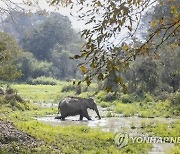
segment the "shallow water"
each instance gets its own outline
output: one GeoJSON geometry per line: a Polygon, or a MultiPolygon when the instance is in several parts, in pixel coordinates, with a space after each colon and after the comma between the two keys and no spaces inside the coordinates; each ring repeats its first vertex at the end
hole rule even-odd
{"type": "MultiPolygon", "coordinates": [[[[140,136],[143,134],[137,129],[141,127],[142,123],[147,123],[147,122],[152,124],[155,122],[166,123],[170,123],[174,121],[174,119],[170,118],[148,118],[130,117],[124,117],[121,115],[114,117],[106,117],[107,113],[110,112],[114,115],[116,115],[112,113],[112,111],[107,111],[107,109],[99,107],[98,107],[100,114],[103,118],[99,120],[97,117],[96,113],[92,110],[88,110],[88,112],[90,116],[93,120],[89,121],[85,118],[81,121],[79,121],[79,115],[77,116],[66,117],[66,120],[64,121],[59,120],[61,119],[55,119],[56,116],[58,116],[57,114],[45,116],[46,117],[41,117],[35,118],[39,121],[46,122],[44,123],[50,124],[56,126],[60,125],[64,126],[75,125],[81,125],[88,126],[92,128],[99,128],[104,131],[116,133],[119,132],[123,132],[127,131],[131,134],[138,136],[140,136]],[[132,129],[132,126],[134,126],[134,129],[132,129]]],[[[153,144],[153,147],[149,154],[165,154],[165,151],[168,151],[171,147],[175,146],[174,145],[170,143],[166,143],[162,144],[156,143],[158,144],[153,144]]]]}
{"type": "Polygon", "coordinates": [[[84,117],[82,121],[79,121],[79,115],[75,116],[66,117],[66,120],[64,121],[59,120],[61,119],[55,119],[55,117],[59,115],[56,114],[52,115],[48,115],[44,117],[40,117],[36,118],[39,122],[40,121],[53,125],[61,125],[65,126],[70,125],[83,125],[88,126],[94,128],[100,128],[105,131],[110,131],[115,133],[123,129],[131,129],[132,125],[133,126],[136,128],[137,128],[141,127],[142,123],[147,123],[147,122],[152,124],[155,122],[163,122],[170,123],[174,121],[174,119],[170,118],[142,118],[134,116],[132,117],[124,117],[121,115],[116,115],[116,117],[106,117],[107,113],[110,112],[113,114],[112,111],[107,111],[107,109],[105,108],[98,107],[100,114],[103,118],[100,119],[100,121],[97,117],[96,113],[92,110],[87,109],[90,116],[93,120],[89,121],[85,118],[84,117]]]}
{"type": "Polygon", "coordinates": [[[45,117],[40,117],[36,118],[37,120],[42,121],[49,124],[54,125],[61,125],[65,126],[70,125],[85,125],[94,128],[100,128],[105,131],[110,131],[115,133],[123,129],[131,129],[132,126],[136,127],[134,128],[139,128],[143,122],[147,121],[151,123],[156,122],[154,121],[165,122],[171,123],[173,120],[174,119],[158,118],[148,118],[130,117],[113,117],[98,119],[96,117],[92,118],[94,120],[89,121],[85,118],[81,121],[79,121],[79,116],[67,117],[65,121],[61,121],[60,119],[54,119],[56,118],[54,117],[58,115],[50,115],[45,117]]]}

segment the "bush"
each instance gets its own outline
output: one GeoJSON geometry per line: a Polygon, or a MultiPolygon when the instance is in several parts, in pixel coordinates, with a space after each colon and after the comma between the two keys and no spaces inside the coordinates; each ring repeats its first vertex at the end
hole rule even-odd
{"type": "Polygon", "coordinates": [[[61,92],[64,92],[75,91],[75,86],[73,85],[65,85],[64,87],[63,85],[61,92]]]}
{"type": "Polygon", "coordinates": [[[8,86],[4,93],[4,95],[1,95],[0,98],[0,104],[3,105],[7,106],[13,109],[14,110],[22,110],[20,111],[29,110],[30,108],[30,107],[27,101],[26,103],[23,98],[17,94],[17,90],[13,89],[12,88],[8,86]]]}
{"type": "Polygon", "coordinates": [[[104,101],[107,94],[106,92],[102,91],[98,92],[98,94],[96,96],[96,98],[100,101],[104,101]]]}
{"type": "Polygon", "coordinates": [[[156,98],[156,100],[160,100],[164,101],[169,98],[169,94],[166,92],[161,92],[156,98]]]}
{"type": "Polygon", "coordinates": [[[120,98],[120,99],[122,102],[123,103],[133,103],[133,99],[130,95],[124,94],[126,95],[122,95],[120,98]]]}
{"type": "Polygon", "coordinates": [[[117,96],[114,94],[111,93],[107,94],[104,101],[107,101],[105,102],[110,101],[111,102],[117,99],[117,96]]]}
{"type": "Polygon", "coordinates": [[[148,93],[145,95],[145,99],[142,101],[147,102],[154,102],[154,100],[150,93],[148,93]]]}
{"type": "Polygon", "coordinates": [[[117,99],[118,98],[117,95],[116,95],[112,93],[107,93],[103,91],[101,91],[97,94],[96,98],[100,101],[111,102],[117,99]]]}
{"type": "Polygon", "coordinates": [[[173,95],[170,99],[171,103],[171,113],[176,116],[179,116],[180,114],[180,92],[177,92],[177,93],[173,95]]]}
{"type": "Polygon", "coordinates": [[[28,81],[27,82],[28,84],[37,85],[55,85],[59,84],[59,80],[57,80],[51,77],[46,77],[43,76],[39,77],[35,79],[31,79],[28,81]]]}
{"type": "Polygon", "coordinates": [[[107,102],[100,102],[100,106],[103,108],[105,108],[111,106],[111,104],[107,102]]]}
{"type": "Polygon", "coordinates": [[[176,105],[176,106],[180,105],[180,92],[177,92],[171,99],[171,103],[172,105],[176,105]]]}
{"type": "Polygon", "coordinates": [[[0,95],[4,95],[4,91],[0,86],[0,95]]]}
{"type": "Polygon", "coordinates": [[[134,116],[138,111],[138,109],[136,105],[132,104],[124,104],[117,102],[115,104],[115,112],[121,114],[125,114],[123,115],[127,117],[128,116],[134,116]]]}

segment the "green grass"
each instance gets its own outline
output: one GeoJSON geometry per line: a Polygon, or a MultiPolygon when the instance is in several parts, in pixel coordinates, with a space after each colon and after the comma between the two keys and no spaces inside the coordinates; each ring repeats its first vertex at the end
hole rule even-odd
{"type": "MultiPolygon", "coordinates": [[[[31,107],[27,110],[21,111],[17,109],[13,111],[11,107],[6,104],[0,105],[0,117],[5,120],[13,122],[18,128],[27,132],[36,138],[45,142],[44,147],[39,147],[34,151],[45,151],[49,153],[57,153],[54,147],[64,153],[103,153],[124,154],[128,153],[141,154],[146,153],[151,149],[151,145],[146,143],[140,144],[134,144],[130,142],[126,147],[122,149],[118,149],[114,144],[114,133],[105,133],[98,129],[93,129],[89,127],[85,126],[53,126],[39,122],[33,118],[36,117],[44,116],[48,114],[52,114],[57,113],[57,108],[44,108],[35,106],[32,102],[41,102],[50,103],[57,102],[64,97],[71,95],[75,95],[75,91],[62,92],[62,88],[65,87],[73,83],[61,82],[60,84],[52,86],[50,85],[39,85],[15,84],[11,86],[18,90],[18,94],[24,98],[31,100],[28,105],[31,107]]],[[[140,102],[134,102],[132,97],[125,95],[120,99],[116,100],[113,102],[103,101],[103,99],[106,100],[106,96],[104,92],[101,91],[96,97],[97,102],[103,107],[109,107],[112,103],[114,107],[114,112],[128,116],[132,116],[137,115],[141,117],[153,117],[158,116],[167,117],[172,116],[171,110],[170,101],[159,101],[155,102],[153,98],[148,94],[144,100],[140,102]]],[[[166,123],[150,122],[145,121],[141,123],[141,127],[146,131],[158,136],[180,136],[180,122],[176,121],[170,125],[166,123]]],[[[93,87],[88,89],[90,91],[85,91],[78,96],[83,97],[89,97],[93,95],[95,91],[94,90],[95,87],[93,87]]],[[[172,149],[172,153],[174,154],[179,152],[179,145],[177,145],[172,149]]],[[[114,116],[109,112],[106,117],[114,116]]],[[[28,149],[25,147],[20,148],[25,151],[28,149]]],[[[17,146],[16,144],[10,148],[12,149],[17,146]]],[[[134,122],[131,125],[132,129],[134,126],[134,122]]]]}
{"type": "MultiPolygon", "coordinates": [[[[63,85],[48,86],[50,85],[28,85],[24,84],[20,85],[13,85],[12,87],[18,89],[18,94],[24,98],[32,100],[26,103],[30,106],[32,105],[33,107],[23,111],[17,110],[13,111],[12,108],[4,104],[0,108],[0,115],[1,119],[12,122],[16,127],[26,132],[37,139],[37,140],[44,141],[45,144],[43,146],[32,149],[27,149],[27,147],[20,145],[16,142],[11,145],[10,147],[6,147],[6,149],[3,149],[4,152],[15,151],[22,153],[37,153],[41,151],[45,153],[59,153],[55,150],[58,149],[63,153],[72,153],[76,154],[83,153],[88,154],[98,153],[102,154],[106,153],[121,154],[132,153],[136,154],[147,153],[150,149],[152,145],[145,143],[139,144],[130,142],[127,146],[122,149],[117,148],[114,143],[114,134],[101,131],[100,129],[95,129],[85,126],[53,126],[37,121],[34,117],[44,116],[48,114],[52,114],[57,113],[57,108],[45,108],[39,107],[34,105],[33,102],[49,102],[53,99],[67,96],[72,94],[70,93],[62,93],[61,90],[66,83],[61,84],[63,85]],[[19,147],[19,151],[14,147],[19,147]]],[[[94,92],[85,92],[80,95],[85,97],[94,92]]]]}
{"type": "Polygon", "coordinates": [[[112,104],[113,103],[101,101],[99,104],[102,108],[106,108],[111,106],[112,104]]]}
{"type": "Polygon", "coordinates": [[[123,114],[125,116],[132,116],[136,114],[138,110],[138,107],[134,104],[124,104],[118,101],[116,101],[115,104],[115,112],[121,114],[123,114]]]}
{"type": "Polygon", "coordinates": [[[117,148],[114,144],[114,134],[112,133],[106,133],[101,131],[97,129],[93,129],[86,126],[55,126],[55,127],[35,121],[36,120],[33,120],[25,122],[21,123],[18,123],[17,126],[30,134],[34,136],[38,139],[46,141],[47,143],[56,145],[63,153],[114,153],[120,154],[123,153],[127,153],[128,151],[131,153],[136,153],[138,154],[146,152],[151,148],[151,144],[136,144],[135,142],[135,145],[131,143],[126,147],[122,150],[117,148]]]}
{"type": "Polygon", "coordinates": [[[18,94],[22,96],[24,98],[28,100],[31,100],[35,102],[45,102],[49,103],[52,102],[56,102],[60,99],[69,95],[74,95],[74,93],[66,92],[61,92],[63,86],[71,83],[68,83],[63,82],[59,85],[53,85],[55,86],[49,85],[34,85],[22,84],[18,84],[12,85],[12,88],[14,88],[18,90],[18,94]]]}
{"type": "MultiPolygon", "coordinates": [[[[156,122],[152,125],[146,125],[145,130],[147,132],[152,135],[156,136],[165,137],[176,137],[176,138],[180,136],[180,120],[175,120],[175,121],[169,124],[167,123],[162,123],[156,122]]],[[[167,153],[174,154],[179,154],[180,152],[180,145],[179,143],[175,143],[175,146],[171,149],[169,150],[171,151],[167,153]]]]}
{"type": "MultiPolygon", "coordinates": [[[[146,144],[130,143],[124,149],[119,149],[115,146],[114,141],[114,133],[107,133],[103,132],[99,129],[93,129],[89,127],[85,126],[53,126],[39,122],[32,117],[38,116],[42,116],[48,114],[52,114],[56,109],[45,109],[39,108],[38,110],[24,111],[25,112],[17,111],[13,111],[9,108],[5,107],[0,109],[0,113],[1,119],[7,120],[12,122],[18,128],[26,132],[38,140],[45,142],[44,146],[36,149],[31,149],[34,151],[45,151],[49,153],[55,153],[56,149],[59,149],[63,153],[85,153],[89,154],[94,153],[103,153],[101,154],[107,153],[120,154],[133,153],[137,154],[141,153],[145,153],[150,150],[151,146],[150,144],[146,144]],[[54,149],[51,147],[57,147],[54,149]]],[[[8,151],[12,151],[15,146],[20,146],[21,151],[17,151],[24,153],[28,152],[28,149],[22,146],[15,142],[13,147],[13,145],[6,149],[8,151]]]]}
{"type": "Polygon", "coordinates": [[[162,117],[177,117],[177,115],[174,115],[172,109],[171,105],[169,100],[154,102],[139,102],[127,103],[123,103],[119,100],[118,100],[114,102],[114,110],[116,113],[123,114],[125,116],[131,116],[138,115],[140,117],[145,118],[162,117]]]}
{"type": "MultiPolygon", "coordinates": [[[[14,84],[13,83],[12,88],[17,89],[19,95],[21,96],[25,99],[30,100],[34,102],[54,103],[60,102],[58,101],[63,98],[69,96],[73,96],[75,95],[75,91],[63,91],[62,93],[62,89],[65,89],[63,88],[71,86],[74,84],[71,82],[66,82],[62,81],[57,85],[38,85],[20,84],[14,84]]],[[[96,84],[92,84],[88,89],[89,91],[82,92],[79,96],[80,97],[91,97],[95,92],[96,84]]]]}

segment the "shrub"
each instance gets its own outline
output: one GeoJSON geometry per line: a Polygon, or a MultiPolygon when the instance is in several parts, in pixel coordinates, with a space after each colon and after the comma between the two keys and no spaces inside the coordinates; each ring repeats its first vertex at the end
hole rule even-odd
{"type": "Polygon", "coordinates": [[[114,94],[110,93],[105,96],[105,100],[103,101],[111,101],[111,102],[117,99],[117,96],[114,94]]]}
{"type": "Polygon", "coordinates": [[[146,102],[154,102],[154,100],[150,93],[146,93],[145,98],[143,101],[146,102]]]}
{"type": "Polygon", "coordinates": [[[101,91],[97,94],[96,98],[100,101],[110,102],[111,100],[111,102],[117,99],[118,98],[117,95],[116,95],[112,93],[107,93],[103,91],[101,91]]]}
{"type": "Polygon", "coordinates": [[[81,85],[77,85],[75,89],[77,95],[78,93],[78,95],[81,94],[82,90],[82,89],[81,85]]]}
{"type": "Polygon", "coordinates": [[[4,95],[4,91],[0,86],[0,95],[4,95]]]}
{"type": "Polygon", "coordinates": [[[105,108],[111,106],[111,104],[107,102],[100,102],[100,106],[103,108],[105,108]]]}
{"type": "Polygon", "coordinates": [[[132,97],[130,95],[124,94],[126,95],[122,95],[120,99],[122,102],[123,103],[132,103],[133,101],[132,97]]]}
{"type": "Polygon", "coordinates": [[[115,104],[115,112],[120,114],[124,114],[124,116],[134,116],[138,111],[138,109],[136,105],[132,104],[124,104],[117,102],[115,104]]]}
{"type": "Polygon", "coordinates": [[[107,94],[106,92],[102,91],[98,92],[98,93],[96,97],[99,101],[101,101],[105,100],[105,98],[107,94]]]}
{"type": "Polygon", "coordinates": [[[169,98],[169,94],[166,92],[161,92],[156,98],[157,100],[161,100],[164,101],[169,98]]]}
{"type": "Polygon", "coordinates": [[[61,92],[64,92],[75,91],[75,86],[73,85],[65,85],[64,87],[63,85],[61,92]]]}
{"type": "Polygon", "coordinates": [[[12,88],[8,86],[6,90],[6,94],[9,95],[18,93],[17,92],[17,90],[13,89],[12,88]]]}
{"type": "Polygon", "coordinates": [[[154,112],[155,111],[148,110],[144,110],[139,112],[139,117],[146,118],[154,118],[156,116],[154,112]]]}
{"type": "Polygon", "coordinates": [[[171,99],[172,106],[173,105],[178,105],[176,106],[180,105],[180,92],[177,92],[171,99]]]}
{"type": "Polygon", "coordinates": [[[5,93],[3,94],[5,95],[1,95],[0,98],[0,104],[5,105],[3,106],[8,106],[10,108],[14,110],[22,110],[20,111],[28,110],[30,109],[29,102],[25,102],[23,98],[17,94],[17,90],[16,89],[12,89],[12,88],[8,86],[5,93]]]}
{"type": "Polygon", "coordinates": [[[46,77],[42,76],[35,79],[32,79],[26,82],[29,84],[36,85],[55,85],[59,84],[59,80],[57,80],[51,77],[46,77]]]}

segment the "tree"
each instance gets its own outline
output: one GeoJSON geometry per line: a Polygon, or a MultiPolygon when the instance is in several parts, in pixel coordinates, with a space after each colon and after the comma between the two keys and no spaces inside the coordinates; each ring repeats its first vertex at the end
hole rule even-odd
{"type": "Polygon", "coordinates": [[[30,32],[21,40],[21,44],[24,49],[33,53],[38,60],[50,60],[51,55],[50,54],[50,50],[57,44],[59,44],[65,46],[71,43],[75,37],[74,36],[75,33],[71,26],[70,20],[66,17],[62,15],[57,13],[54,13],[49,16],[37,27],[30,32]]]}
{"type": "Polygon", "coordinates": [[[179,91],[178,90],[180,86],[180,56],[180,52],[179,48],[174,48],[167,45],[165,45],[161,47],[161,58],[162,72],[161,79],[162,77],[162,82],[168,84],[171,88],[172,86],[173,92],[179,91]]]}
{"type": "Polygon", "coordinates": [[[75,80],[77,73],[77,69],[78,61],[72,60],[69,58],[75,55],[73,54],[78,52],[76,51],[79,47],[78,48],[78,44],[73,44],[73,48],[70,44],[65,50],[63,46],[57,44],[51,51],[50,54],[51,54],[51,58],[50,61],[53,62],[53,74],[56,78],[65,79],[70,78],[74,78],[75,80]]]}
{"type": "Polygon", "coordinates": [[[158,80],[157,65],[152,59],[148,58],[146,58],[138,68],[137,71],[139,78],[141,82],[144,81],[146,87],[144,88],[145,90],[150,92],[150,93],[154,92],[155,89],[158,85],[158,80]]]}
{"type": "MultiPolygon", "coordinates": [[[[89,85],[91,81],[96,75],[99,80],[103,80],[109,77],[112,72],[117,73],[119,71],[123,72],[123,70],[127,68],[130,62],[134,60],[138,55],[146,55],[151,54],[156,56],[156,52],[159,47],[166,41],[173,38],[178,37],[179,27],[180,27],[179,4],[177,0],[164,0],[166,1],[156,0],[152,1],[148,0],[130,0],[124,1],[110,0],[96,1],[94,0],[90,1],[82,0],[77,3],[82,6],[79,12],[79,17],[82,19],[87,21],[86,24],[92,24],[91,28],[88,28],[82,31],[82,36],[84,36],[87,41],[82,50],[80,55],[76,55],[74,58],[78,59],[80,58],[84,59],[84,63],[82,63],[80,67],[82,71],[85,75],[85,79],[89,85]],[[160,14],[158,14],[159,18],[157,18],[151,22],[152,31],[148,35],[146,39],[139,44],[135,44],[134,40],[138,39],[136,35],[139,26],[143,15],[147,10],[149,8],[154,5],[160,6],[164,12],[168,7],[169,12],[160,14]],[[160,33],[161,35],[160,41],[153,41],[160,33]],[[86,6],[90,8],[87,12],[84,12],[83,9],[86,6]],[[122,38],[123,31],[128,31],[122,38]]],[[[56,5],[60,0],[53,0],[52,3],[56,5]]],[[[121,79],[117,80],[114,80],[121,84],[121,79]]],[[[118,79],[120,76],[114,74],[118,79]]],[[[157,12],[157,9],[154,10],[157,12]]]]}
{"type": "Polygon", "coordinates": [[[5,32],[9,34],[14,37],[17,41],[19,41],[23,38],[26,33],[30,32],[45,19],[45,14],[40,16],[38,12],[34,13],[27,13],[20,11],[11,11],[4,20],[1,21],[2,28],[1,28],[3,32],[5,32]]]}
{"type": "Polygon", "coordinates": [[[0,32],[0,80],[12,80],[16,78],[21,76],[21,71],[17,69],[17,65],[16,67],[15,63],[18,57],[21,53],[21,51],[17,44],[15,40],[8,35],[4,33],[0,32]]]}
{"type": "Polygon", "coordinates": [[[23,52],[18,58],[18,59],[16,63],[17,67],[21,70],[22,74],[21,78],[18,79],[21,81],[26,81],[31,78],[36,78],[42,76],[52,76],[52,71],[53,63],[44,61],[39,61],[34,57],[32,53],[28,52],[23,52]]]}
{"type": "MultiPolygon", "coordinates": [[[[81,51],[81,54],[74,56],[75,59],[82,59],[84,62],[80,64],[81,71],[84,73],[85,79],[88,85],[90,84],[92,79],[96,76],[100,80],[104,80],[110,77],[113,72],[113,76],[117,77],[116,82],[123,85],[122,79],[119,72],[124,72],[128,67],[130,63],[136,59],[138,55],[149,55],[153,57],[157,57],[157,51],[162,44],[168,40],[179,40],[180,19],[179,10],[179,5],[178,0],[153,0],[155,1],[147,0],[127,0],[123,1],[111,0],[107,0],[97,1],[93,0],[89,1],[85,0],[78,1],[73,1],[74,5],[77,2],[80,7],[79,14],[80,19],[87,21],[86,24],[91,24],[90,28],[88,28],[82,31],[82,35],[86,39],[86,43],[81,51]],[[152,18],[150,25],[152,29],[148,34],[145,40],[139,40],[136,34],[140,25],[141,20],[143,15],[151,6],[156,6],[155,12],[159,12],[157,11],[157,7],[162,8],[163,12],[155,15],[159,18],[152,18]],[[86,12],[82,9],[87,6],[90,9],[86,12]],[[157,42],[157,35],[159,40],[157,42]]],[[[58,6],[59,3],[67,5],[72,3],[72,0],[52,0],[48,2],[52,5],[58,6]]],[[[178,45],[178,42],[175,43],[178,45]]]]}

